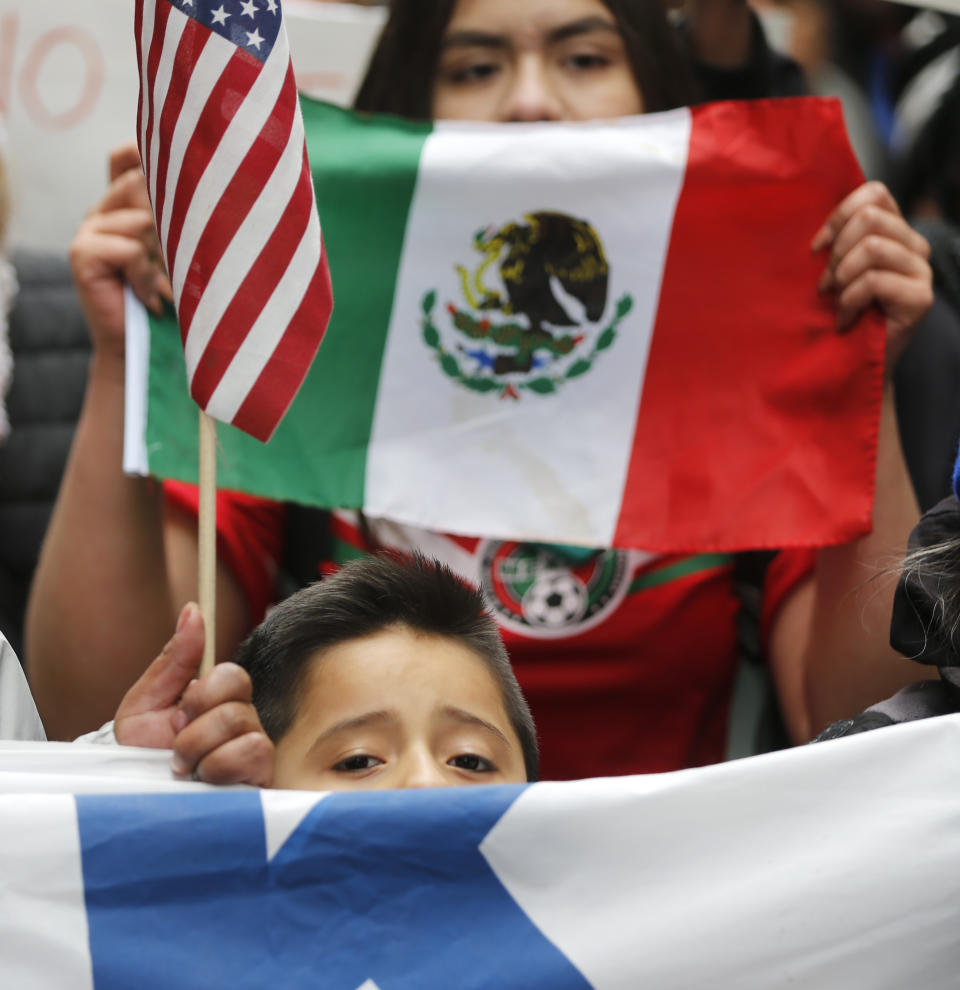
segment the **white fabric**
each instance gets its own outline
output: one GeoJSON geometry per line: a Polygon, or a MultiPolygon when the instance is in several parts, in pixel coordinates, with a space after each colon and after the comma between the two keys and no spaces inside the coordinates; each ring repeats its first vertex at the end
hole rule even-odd
{"type": "Polygon", "coordinates": [[[544,934],[566,954],[597,990],[719,988],[765,990],[790,987],[811,990],[956,988],[960,970],[960,716],[948,716],[702,769],[642,777],[537,785],[521,795],[480,846],[503,884],[544,934]]]}
{"type": "Polygon", "coordinates": [[[147,311],[127,286],[124,290],[125,311],[125,388],[123,470],[127,473],[145,476],[149,475],[148,458],[145,442],[147,419],[147,406],[150,344],[149,325],[147,311]]]}
{"type": "Polygon", "coordinates": [[[74,740],[74,744],[118,745],[114,729],[114,722],[111,720],[98,729],[83,735],[74,740]]]}
{"type": "Polygon", "coordinates": [[[45,732],[27,683],[20,662],[13,649],[0,632],[0,739],[11,740],[42,741],[46,739],[45,732]]]}
{"type": "MultiPolygon", "coordinates": [[[[781,988],[903,990],[952,990],[957,986],[960,909],[960,716],[947,716],[708,768],[661,775],[534,785],[521,789],[478,847],[495,875],[531,921],[597,990],[696,988],[738,990],[781,988]]],[[[168,753],[70,744],[0,744],[0,894],[0,986],[90,987],[75,805],[68,793],[217,790],[169,779],[168,753]]],[[[441,836],[468,824],[495,792],[476,787],[449,805],[427,792],[371,794],[353,808],[360,830],[378,834],[376,852],[395,868],[411,869],[410,886],[466,882],[428,868],[405,847],[399,822],[430,814],[441,836]]],[[[291,843],[307,857],[350,856],[359,840],[339,820],[319,845],[296,831],[321,795],[263,792],[264,860],[291,843]]],[[[176,859],[176,884],[202,897],[204,860],[176,859]]],[[[484,939],[482,904],[464,929],[464,937],[484,939]]],[[[395,938],[406,938],[404,911],[399,911],[395,938]]],[[[182,986],[199,986],[190,972],[179,972],[182,986]]],[[[232,842],[228,819],[217,842],[232,842]]],[[[284,963],[291,974],[299,973],[293,957],[284,963]]],[[[465,885],[462,904],[470,905],[471,890],[465,885]]],[[[436,986],[429,979],[404,985],[436,986]]],[[[279,899],[271,910],[288,910],[279,899]]]]}
{"type": "Polygon", "coordinates": [[[213,786],[174,778],[171,769],[171,752],[166,750],[104,745],[100,742],[88,743],[82,738],[75,742],[0,742],[0,794],[76,794],[193,792],[198,789],[211,791],[222,790],[213,786]]]}

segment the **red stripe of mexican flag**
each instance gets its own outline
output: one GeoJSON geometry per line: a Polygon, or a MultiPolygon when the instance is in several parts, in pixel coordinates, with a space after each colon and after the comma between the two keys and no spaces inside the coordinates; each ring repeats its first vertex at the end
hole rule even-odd
{"type": "MultiPolygon", "coordinates": [[[[835,101],[809,100],[729,104],[585,124],[421,126],[306,104],[308,145],[338,304],[317,360],[285,420],[267,447],[226,429],[221,432],[223,486],[328,507],[357,508],[408,524],[472,536],[673,550],[822,545],[847,539],[869,527],[884,334],[876,316],[842,336],[834,330],[832,307],[815,289],[825,259],[811,256],[808,243],[833,206],[860,181],[835,101]]],[[[193,411],[181,391],[182,357],[175,330],[153,322],[145,445],[150,472],[191,480],[193,411]]]]}
{"type": "Polygon", "coordinates": [[[846,140],[842,117],[834,102],[804,101],[719,104],[695,109],[686,173],[674,220],[627,479],[614,542],[653,549],[771,547],[841,542],[870,530],[884,349],[882,317],[869,312],[851,333],[837,334],[832,300],[817,296],[816,287],[826,259],[809,251],[809,241],[835,204],[862,181],[862,174],[846,140]]]}

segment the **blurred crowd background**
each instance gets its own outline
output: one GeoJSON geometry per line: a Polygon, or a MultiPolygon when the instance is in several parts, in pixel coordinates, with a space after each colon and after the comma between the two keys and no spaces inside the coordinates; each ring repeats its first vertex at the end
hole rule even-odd
{"type": "MultiPolygon", "coordinates": [[[[23,616],[31,580],[83,400],[90,344],[72,292],[66,256],[70,239],[87,210],[103,196],[108,149],[133,138],[138,82],[127,0],[87,0],[79,6],[57,0],[0,0],[0,235],[13,262],[0,268],[0,383],[10,414],[0,417],[0,433],[9,435],[0,450],[0,628],[21,651],[23,616]],[[55,378],[68,384],[52,389],[44,385],[45,368],[72,361],[77,373],[55,378]]],[[[744,0],[690,0],[669,4],[706,96],[785,96],[812,93],[841,99],[852,143],[866,176],[886,182],[906,219],[930,241],[936,293],[934,307],[902,364],[897,386],[899,416],[911,425],[903,449],[923,511],[946,494],[960,420],[957,384],[960,380],[960,17],[949,0],[935,8],[871,0],[751,0],[752,17],[743,22],[744,0]]],[[[386,16],[382,4],[286,0],[284,8],[298,82],[304,92],[348,105],[354,98],[386,16]]]]}

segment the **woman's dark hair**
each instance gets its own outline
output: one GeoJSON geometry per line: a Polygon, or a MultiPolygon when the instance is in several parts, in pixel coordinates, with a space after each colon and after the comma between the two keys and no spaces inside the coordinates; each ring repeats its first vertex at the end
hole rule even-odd
{"type": "MultiPolygon", "coordinates": [[[[355,109],[370,112],[385,112],[416,119],[429,119],[431,115],[432,92],[442,39],[457,0],[392,0],[388,20],[381,35],[354,103],[355,109]]],[[[634,75],[648,112],[670,109],[693,103],[695,91],[691,70],[673,29],[668,23],[661,0],[601,0],[617,22],[634,75]]]]}
{"type": "Polygon", "coordinates": [[[297,592],[278,605],[241,645],[233,660],[247,670],[253,683],[253,701],[267,735],[275,742],[288,731],[297,714],[299,693],[316,655],[339,644],[374,634],[395,626],[456,641],[473,652],[487,666],[499,687],[509,721],[520,741],[528,781],[537,780],[539,763],[534,721],[515,677],[498,629],[478,589],[460,580],[443,564],[415,553],[411,558],[385,552],[350,562],[334,575],[297,592]]]}

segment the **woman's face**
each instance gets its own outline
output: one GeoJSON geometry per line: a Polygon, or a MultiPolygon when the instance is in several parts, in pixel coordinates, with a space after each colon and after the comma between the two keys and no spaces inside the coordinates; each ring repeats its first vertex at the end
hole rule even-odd
{"type": "Polygon", "coordinates": [[[436,119],[496,121],[584,120],[642,113],[644,107],[616,21],[601,0],[458,0],[443,39],[433,91],[432,116],[436,119]]]}

